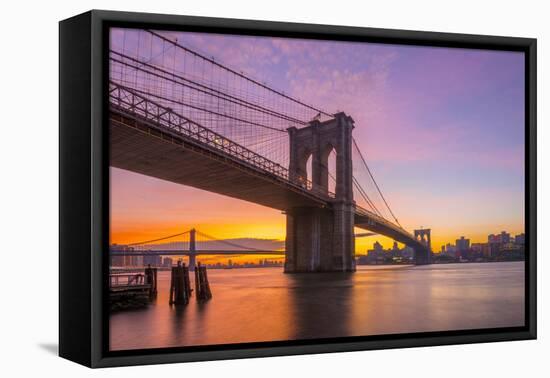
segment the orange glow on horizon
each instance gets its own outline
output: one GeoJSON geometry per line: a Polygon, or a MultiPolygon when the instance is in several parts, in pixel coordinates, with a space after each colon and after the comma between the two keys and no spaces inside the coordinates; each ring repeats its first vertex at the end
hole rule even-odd
{"type": "MultiPolygon", "coordinates": [[[[111,207],[111,221],[110,244],[130,244],[163,237],[184,232],[193,228],[220,239],[257,238],[284,241],[286,233],[286,216],[279,211],[244,201],[231,198],[117,169],[112,169],[111,207]]],[[[426,219],[408,216],[405,228],[412,233],[416,225],[423,224],[432,230],[432,251],[437,252],[447,243],[455,244],[455,240],[463,236],[470,239],[471,243],[486,242],[489,234],[499,233],[504,230],[514,235],[523,232],[523,223],[491,223],[492,219],[470,219],[465,223],[463,219],[441,216],[440,212],[433,212],[434,225],[427,224],[426,219]]],[[[375,236],[356,238],[356,256],[365,255],[377,240],[385,250],[393,246],[394,240],[380,235],[375,236]]],[[[253,262],[274,256],[245,256],[232,260],[253,262]]],[[[201,261],[227,262],[228,257],[202,256],[201,261]]],[[[355,233],[366,232],[356,228],[355,233]]],[[[401,243],[398,248],[404,248],[401,243]]]]}

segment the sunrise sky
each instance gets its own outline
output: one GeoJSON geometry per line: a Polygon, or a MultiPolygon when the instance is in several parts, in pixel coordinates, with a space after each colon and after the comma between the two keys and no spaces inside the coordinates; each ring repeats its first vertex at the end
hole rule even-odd
{"type": "MultiPolygon", "coordinates": [[[[354,135],[385,195],[404,228],[410,231],[422,227],[432,229],[432,246],[435,252],[444,244],[464,235],[474,242],[486,241],[487,234],[504,230],[516,234],[524,231],[524,58],[522,53],[340,42],[333,42],[188,33],[169,33],[181,43],[266,82],[278,89],[331,112],[344,111],[355,119],[354,135]]],[[[285,239],[285,216],[276,210],[117,169],[111,167],[111,243],[124,244],[184,231],[192,227],[220,238],[250,237],[285,239]]],[[[392,241],[382,237],[357,239],[356,252],[363,255],[376,239],[389,248],[392,241]]]]}

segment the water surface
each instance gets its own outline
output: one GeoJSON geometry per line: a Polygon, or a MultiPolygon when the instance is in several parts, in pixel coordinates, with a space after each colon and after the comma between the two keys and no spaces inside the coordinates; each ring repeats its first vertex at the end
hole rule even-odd
{"type": "Polygon", "coordinates": [[[357,273],[284,274],[281,268],[260,268],[213,270],[208,271],[213,297],[209,302],[198,304],[193,297],[189,305],[182,307],[168,306],[170,272],[159,272],[159,292],[156,301],[145,309],[112,314],[110,318],[110,344],[112,350],[118,350],[250,342],[417,332],[519,326],[524,325],[524,262],[508,262],[503,263],[478,263],[419,266],[358,266],[357,273]]]}

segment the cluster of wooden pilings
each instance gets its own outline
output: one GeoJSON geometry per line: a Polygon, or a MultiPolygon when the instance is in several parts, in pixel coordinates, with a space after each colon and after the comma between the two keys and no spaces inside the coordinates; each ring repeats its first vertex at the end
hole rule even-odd
{"type": "Polygon", "coordinates": [[[199,261],[195,270],[195,277],[196,299],[199,301],[208,300],[212,298],[212,296],[208,280],[207,271],[205,266],[201,266],[199,261]]]}
{"type": "Polygon", "coordinates": [[[173,267],[172,266],[171,275],[170,293],[169,300],[169,304],[180,305],[184,305],[188,304],[190,299],[192,290],[191,288],[189,276],[189,269],[179,260],[177,266],[173,267]]]}
{"type": "MultiPolygon", "coordinates": [[[[177,266],[171,268],[171,278],[169,302],[170,305],[188,305],[193,290],[192,290],[189,277],[189,269],[185,264],[180,261],[179,260],[177,266]]],[[[204,301],[212,298],[211,290],[209,285],[206,267],[198,263],[194,273],[195,275],[195,292],[197,301],[204,301]]]]}

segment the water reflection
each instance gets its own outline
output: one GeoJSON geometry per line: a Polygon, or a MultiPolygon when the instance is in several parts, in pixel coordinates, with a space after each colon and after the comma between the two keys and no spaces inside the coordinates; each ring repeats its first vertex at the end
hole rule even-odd
{"type": "Polygon", "coordinates": [[[298,274],[288,275],[289,281],[290,308],[291,308],[294,326],[291,334],[293,339],[321,338],[330,337],[339,337],[350,334],[350,312],[343,310],[352,307],[353,283],[353,274],[347,273],[320,273],[318,274],[298,274]]]}
{"type": "Polygon", "coordinates": [[[507,263],[455,264],[414,267],[410,266],[361,267],[355,274],[284,274],[278,268],[214,270],[208,271],[214,299],[198,305],[193,297],[188,306],[168,306],[169,272],[159,273],[158,298],[147,309],[113,314],[110,320],[110,340],[112,350],[300,339],[449,330],[495,327],[519,326],[524,324],[524,262],[507,263]]]}

